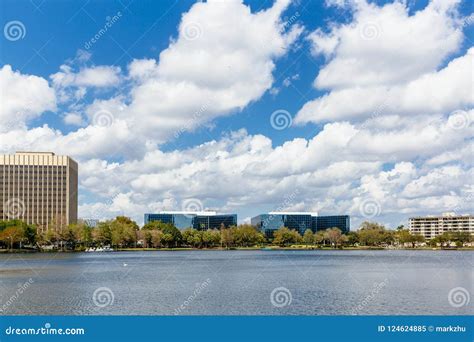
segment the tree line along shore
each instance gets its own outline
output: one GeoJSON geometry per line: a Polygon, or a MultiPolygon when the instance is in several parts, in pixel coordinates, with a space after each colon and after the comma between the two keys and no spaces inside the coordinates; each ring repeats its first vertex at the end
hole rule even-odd
{"type": "Polygon", "coordinates": [[[474,239],[468,232],[446,232],[430,240],[425,240],[423,236],[411,234],[410,231],[401,226],[391,230],[376,222],[363,222],[358,230],[343,234],[339,228],[332,228],[314,233],[308,229],[302,235],[297,231],[282,227],[274,232],[272,237],[267,237],[253,226],[246,224],[212,230],[197,230],[190,228],[181,231],[171,224],[155,221],[147,223],[140,229],[136,222],[127,217],[119,216],[114,219],[103,222],[92,228],[83,223],[72,224],[65,226],[52,223],[48,229],[44,230],[18,220],[0,221],[0,251],[82,251],[92,247],[109,246],[117,250],[174,249],[230,249],[253,248],[282,248],[309,249],[318,248],[351,249],[358,248],[362,249],[425,248],[469,248],[474,239]]]}

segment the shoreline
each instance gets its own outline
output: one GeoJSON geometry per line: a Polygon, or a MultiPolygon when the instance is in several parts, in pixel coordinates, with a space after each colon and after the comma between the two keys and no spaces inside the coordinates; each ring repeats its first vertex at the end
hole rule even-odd
{"type": "Polygon", "coordinates": [[[102,253],[125,252],[145,252],[166,251],[170,252],[185,251],[246,251],[250,250],[273,251],[309,251],[313,250],[328,251],[355,251],[360,250],[393,251],[402,250],[425,251],[474,251],[474,247],[466,247],[438,248],[426,247],[404,248],[395,248],[373,247],[369,246],[357,247],[333,248],[329,247],[292,247],[266,246],[262,247],[255,247],[215,248],[188,248],[184,247],[172,248],[116,248],[112,251],[108,252],[87,252],[83,250],[44,250],[22,249],[15,249],[11,250],[7,249],[0,249],[0,254],[30,254],[37,253],[41,254],[56,253],[102,253]]]}

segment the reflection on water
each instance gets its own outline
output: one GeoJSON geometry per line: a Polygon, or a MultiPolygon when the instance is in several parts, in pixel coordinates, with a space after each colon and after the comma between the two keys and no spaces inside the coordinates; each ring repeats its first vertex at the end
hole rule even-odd
{"type": "Polygon", "coordinates": [[[446,251],[158,251],[146,252],[27,254],[0,255],[0,308],[3,314],[93,315],[187,315],[192,314],[215,315],[244,315],[279,314],[302,315],[369,314],[373,315],[406,314],[444,314],[455,315],[472,313],[473,276],[472,271],[474,252],[446,251]],[[448,295],[456,288],[456,292],[455,303],[448,295]]]}

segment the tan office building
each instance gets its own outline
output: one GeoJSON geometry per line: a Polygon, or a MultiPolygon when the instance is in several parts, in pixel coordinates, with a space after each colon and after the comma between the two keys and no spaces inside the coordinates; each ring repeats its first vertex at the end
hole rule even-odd
{"type": "Polygon", "coordinates": [[[453,231],[467,232],[474,235],[474,215],[457,215],[453,213],[446,213],[440,216],[436,216],[414,217],[409,219],[409,229],[412,234],[418,234],[422,235],[427,239],[433,238],[445,232],[455,232],[453,231]]]}
{"type": "Polygon", "coordinates": [[[29,224],[34,224],[43,229],[52,224],[66,225],[77,221],[78,194],[78,164],[68,156],[58,156],[50,152],[18,152],[11,155],[0,155],[0,204],[0,220],[20,219],[29,224]]]}

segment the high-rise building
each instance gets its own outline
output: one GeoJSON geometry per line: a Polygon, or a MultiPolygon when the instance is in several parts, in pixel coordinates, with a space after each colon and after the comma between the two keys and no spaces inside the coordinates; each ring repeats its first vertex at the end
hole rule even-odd
{"type": "Polygon", "coordinates": [[[344,234],[350,231],[350,218],[348,215],[328,216],[320,216],[316,213],[306,212],[272,212],[256,216],[251,219],[251,224],[256,227],[268,237],[273,237],[273,232],[282,227],[284,227],[298,231],[302,235],[308,228],[314,232],[335,227],[340,229],[344,234]]]}
{"type": "Polygon", "coordinates": [[[59,156],[49,152],[18,152],[11,155],[0,155],[0,213],[0,220],[19,219],[29,224],[34,224],[43,229],[52,224],[66,225],[77,221],[78,194],[78,164],[68,156],[59,156]]]}
{"type": "Polygon", "coordinates": [[[234,225],[237,225],[237,214],[219,214],[213,211],[194,212],[174,211],[166,211],[152,214],[145,214],[144,219],[145,224],[152,221],[159,221],[172,224],[179,229],[193,228],[198,230],[219,229],[223,226],[227,228],[234,225]]]}
{"type": "Polygon", "coordinates": [[[474,215],[457,215],[453,213],[445,213],[440,216],[435,216],[413,217],[409,219],[409,229],[412,234],[418,234],[422,235],[427,239],[433,238],[445,232],[467,232],[474,235],[474,215]]]}

